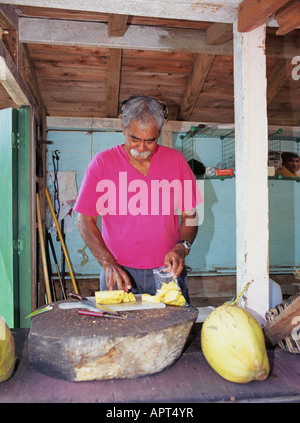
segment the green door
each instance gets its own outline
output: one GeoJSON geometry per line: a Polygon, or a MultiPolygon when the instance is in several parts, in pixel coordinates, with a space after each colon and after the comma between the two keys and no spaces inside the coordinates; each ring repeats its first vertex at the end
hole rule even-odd
{"type": "Polygon", "coordinates": [[[18,110],[12,109],[0,110],[0,223],[0,313],[4,318],[9,327],[28,327],[31,323],[24,319],[31,311],[31,217],[30,193],[31,189],[30,166],[30,109],[26,107],[18,110]]]}

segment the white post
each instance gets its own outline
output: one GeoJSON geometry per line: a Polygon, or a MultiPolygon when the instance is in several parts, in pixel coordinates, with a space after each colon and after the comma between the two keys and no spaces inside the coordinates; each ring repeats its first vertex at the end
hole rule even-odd
{"type": "Polygon", "coordinates": [[[238,33],[236,21],[234,27],[234,87],[235,109],[235,143],[236,165],[236,249],[237,271],[237,293],[240,293],[247,283],[250,283],[246,296],[245,308],[253,314],[262,325],[265,323],[265,313],[269,308],[268,248],[269,244],[268,215],[268,133],[266,87],[265,25],[258,28],[248,33],[238,33]]]}

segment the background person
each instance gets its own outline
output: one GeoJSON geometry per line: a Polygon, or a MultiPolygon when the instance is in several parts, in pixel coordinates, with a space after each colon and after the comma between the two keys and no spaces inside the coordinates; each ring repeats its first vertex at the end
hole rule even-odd
{"type": "Polygon", "coordinates": [[[297,177],[299,176],[298,172],[300,167],[300,160],[299,156],[295,153],[291,152],[283,152],[281,155],[282,164],[281,167],[276,170],[275,175],[277,175],[281,174],[282,176],[293,177],[297,177]]]}

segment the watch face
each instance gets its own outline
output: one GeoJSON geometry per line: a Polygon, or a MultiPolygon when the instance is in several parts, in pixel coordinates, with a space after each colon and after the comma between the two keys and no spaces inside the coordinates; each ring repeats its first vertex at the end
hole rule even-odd
{"type": "Polygon", "coordinates": [[[190,250],[191,248],[191,244],[187,241],[179,241],[179,243],[183,244],[186,249],[190,250]]]}

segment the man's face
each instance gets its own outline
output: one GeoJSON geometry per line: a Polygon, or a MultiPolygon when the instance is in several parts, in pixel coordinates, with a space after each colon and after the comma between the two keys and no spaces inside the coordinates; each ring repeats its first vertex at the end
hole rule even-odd
{"type": "Polygon", "coordinates": [[[141,122],[137,121],[132,121],[127,130],[123,125],[123,132],[125,136],[125,148],[132,158],[138,161],[144,161],[152,157],[156,149],[158,140],[160,133],[156,123],[148,123],[145,127],[141,122]]]}
{"type": "Polygon", "coordinates": [[[297,173],[299,171],[300,165],[300,161],[299,159],[295,157],[296,158],[291,158],[285,161],[284,164],[288,170],[292,172],[293,173],[297,173]]]}

